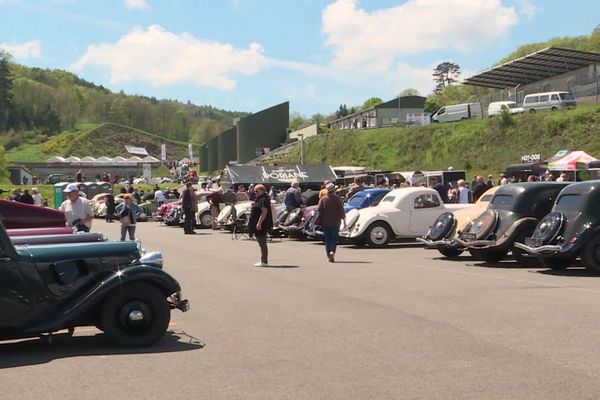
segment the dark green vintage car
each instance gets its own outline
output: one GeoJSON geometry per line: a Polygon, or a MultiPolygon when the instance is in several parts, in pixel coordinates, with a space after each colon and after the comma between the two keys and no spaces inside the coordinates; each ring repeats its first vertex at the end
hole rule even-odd
{"type": "Polygon", "coordinates": [[[503,259],[510,250],[516,260],[523,265],[533,265],[540,264],[538,260],[525,254],[523,250],[516,247],[514,242],[523,242],[525,238],[531,236],[539,220],[549,213],[556,198],[561,190],[567,186],[569,182],[532,182],[512,184],[502,187],[496,191],[491,201],[489,208],[464,229],[459,236],[461,243],[475,258],[490,262],[495,262],[503,259]]]}
{"type": "Polygon", "coordinates": [[[81,326],[95,326],[104,331],[106,338],[119,345],[129,347],[142,347],[150,345],[160,339],[166,332],[170,319],[171,309],[188,310],[188,301],[181,298],[181,288],[178,282],[162,269],[162,257],[158,251],[142,255],[138,242],[111,242],[75,243],[33,246],[14,246],[0,222],[0,340],[34,337],[65,330],[72,334],[75,328],[81,326]]]}
{"type": "Polygon", "coordinates": [[[515,244],[520,249],[540,259],[545,266],[554,269],[563,269],[574,264],[579,257],[586,268],[594,272],[600,272],[600,180],[575,183],[563,189],[560,193],[551,212],[540,221],[532,235],[520,243],[515,244]]]}

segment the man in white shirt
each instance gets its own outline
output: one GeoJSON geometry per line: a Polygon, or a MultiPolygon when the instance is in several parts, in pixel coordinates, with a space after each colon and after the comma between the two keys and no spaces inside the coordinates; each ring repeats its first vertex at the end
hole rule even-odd
{"type": "Polygon", "coordinates": [[[91,228],[94,215],[91,205],[88,200],[79,196],[79,186],[75,183],[69,183],[64,191],[67,195],[67,200],[63,201],[59,209],[65,213],[66,226],[75,227],[79,230],[88,232],[91,228]]]}
{"type": "Polygon", "coordinates": [[[466,186],[466,181],[462,179],[460,179],[457,184],[458,184],[458,203],[465,204],[470,203],[471,201],[471,196],[472,198],[470,191],[466,186]]]}
{"type": "Polygon", "coordinates": [[[158,188],[154,191],[154,199],[157,203],[159,206],[165,202],[165,197],[162,191],[158,188]]]}
{"type": "Polygon", "coordinates": [[[34,201],[34,205],[37,206],[42,207],[43,205],[44,200],[37,188],[32,188],[32,197],[34,201]]]}

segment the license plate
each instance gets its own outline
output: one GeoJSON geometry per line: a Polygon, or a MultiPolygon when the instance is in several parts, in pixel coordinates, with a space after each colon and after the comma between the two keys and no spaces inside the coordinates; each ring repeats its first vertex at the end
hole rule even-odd
{"type": "Polygon", "coordinates": [[[473,241],[476,239],[476,235],[473,233],[462,233],[461,235],[461,239],[463,239],[465,241],[473,241]]]}
{"type": "Polygon", "coordinates": [[[542,244],[541,240],[536,238],[529,237],[525,239],[525,243],[527,246],[534,247],[540,247],[542,244]]]}

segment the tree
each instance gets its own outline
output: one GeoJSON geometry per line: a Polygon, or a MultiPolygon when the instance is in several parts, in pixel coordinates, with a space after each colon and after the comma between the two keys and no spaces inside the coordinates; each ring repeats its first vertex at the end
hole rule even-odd
{"type": "Polygon", "coordinates": [[[444,62],[437,65],[433,72],[433,76],[436,83],[436,86],[434,90],[435,93],[440,93],[443,88],[450,86],[453,82],[457,82],[459,77],[461,73],[459,65],[451,62],[444,62]]]}
{"type": "Polygon", "coordinates": [[[416,89],[412,88],[408,88],[403,90],[399,93],[398,97],[409,96],[419,96],[421,95],[419,91],[416,89]]]}
{"type": "Polygon", "coordinates": [[[12,78],[10,73],[9,64],[10,55],[0,51],[0,131],[9,129],[9,123],[11,116],[12,108],[12,78]]]}
{"type": "Polygon", "coordinates": [[[307,121],[305,117],[299,113],[294,111],[290,113],[290,116],[289,131],[292,132],[296,131],[299,127],[307,121]]]}
{"type": "Polygon", "coordinates": [[[377,97],[372,97],[368,99],[363,103],[362,109],[366,109],[371,108],[384,102],[383,101],[381,98],[377,97]]]}
{"type": "Polygon", "coordinates": [[[341,118],[346,116],[348,115],[348,111],[346,105],[347,104],[343,104],[339,106],[339,108],[336,112],[336,116],[337,118],[341,118]]]}

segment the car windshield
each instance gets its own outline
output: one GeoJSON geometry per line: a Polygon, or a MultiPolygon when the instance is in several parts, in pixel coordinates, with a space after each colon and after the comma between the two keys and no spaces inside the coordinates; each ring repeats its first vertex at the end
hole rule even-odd
{"type": "Polygon", "coordinates": [[[382,199],[382,202],[393,202],[395,200],[395,196],[387,196],[382,199]]]}
{"type": "Polygon", "coordinates": [[[580,194],[568,194],[566,195],[560,196],[557,202],[557,205],[566,210],[576,210],[580,209],[580,206],[582,202],[583,198],[580,194]]]}
{"type": "Polygon", "coordinates": [[[496,208],[505,209],[509,209],[513,206],[514,202],[514,197],[510,195],[495,195],[492,200],[492,205],[496,208]]]}
{"type": "Polygon", "coordinates": [[[349,206],[354,206],[352,207],[360,206],[362,203],[365,197],[365,194],[361,193],[358,193],[349,200],[347,204],[349,206]]]}
{"type": "Polygon", "coordinates": [[[574,98],[572,94],[570,93],[560,93],[559,95],[562,101],[563,100],[574,100],[574,98]]]}

